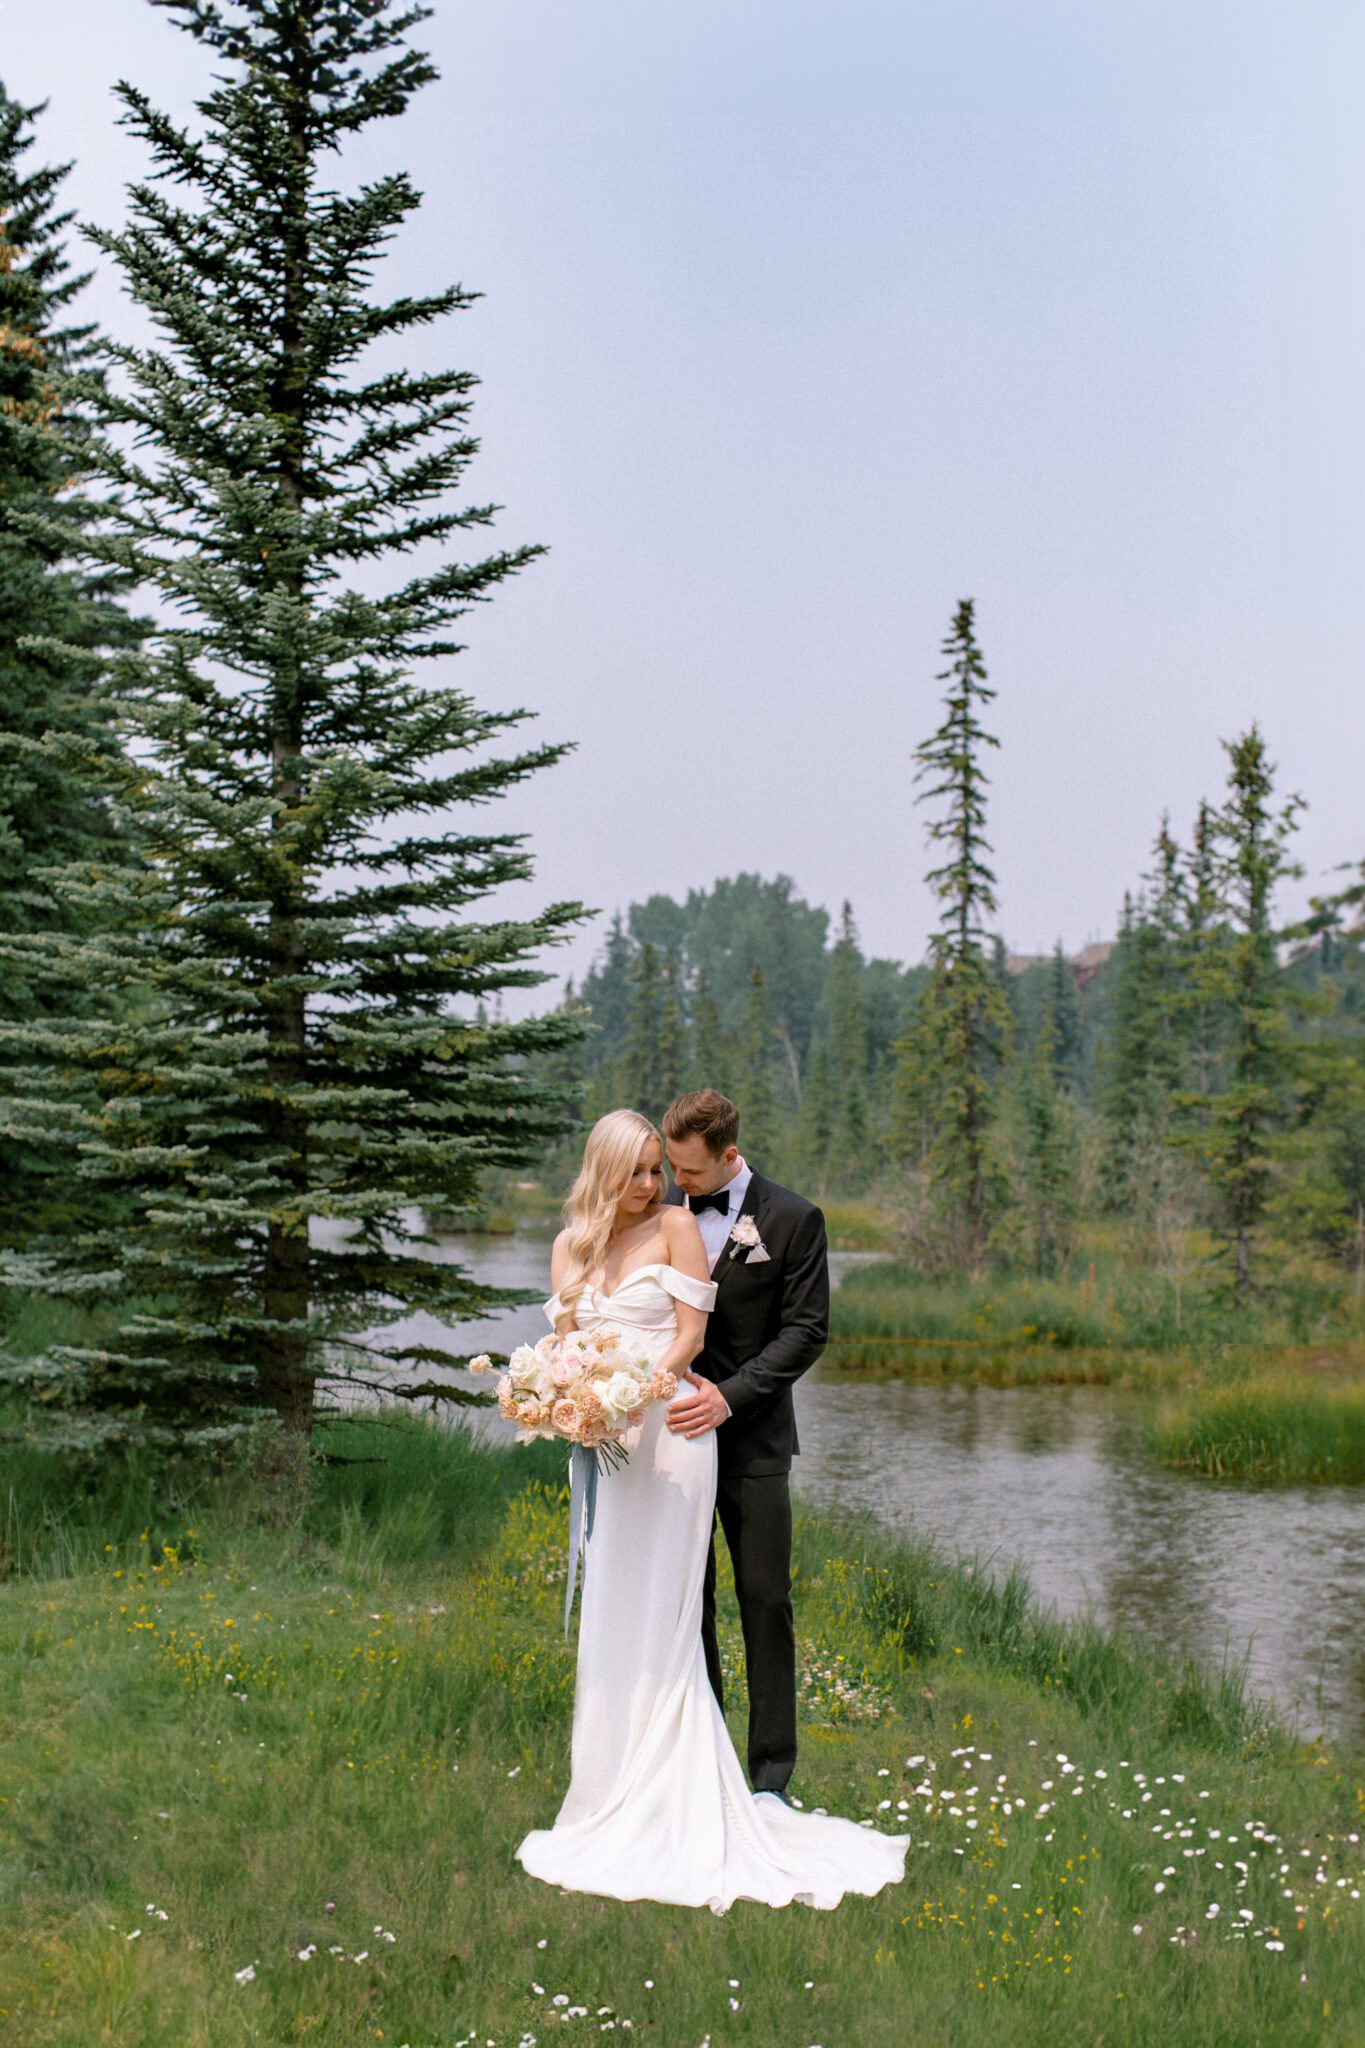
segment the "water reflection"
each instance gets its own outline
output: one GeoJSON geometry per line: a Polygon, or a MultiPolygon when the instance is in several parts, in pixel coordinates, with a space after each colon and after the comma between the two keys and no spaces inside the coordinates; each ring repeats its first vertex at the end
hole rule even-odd
{"type": "Polygon", "coordinates": [[[921,1533],[996,1565],[1023,1564],[1039,1596],[1065,1614],[1087,1613],[1208,1664],[1248,1655],[1252,1688],[1273,1700],[1304,1734],[1365,1741],[1365,1493],[1360,1489],[1264,1489],[1215,1485],[1168,1471],[1151,1460],[1143,1446],[1135,1397],[1096,1387],[989,1388],[883,1383],[852,1389],[814,1378],[799,1392],[803,1454],[797,1469],[798,1490],[813,1503],[834,1506],[853,1497],[891,1527],[921,1533]]]}
{"type": "MultiPolygon", "coordinates": [[[[815,1505],[842,1506],[853,1498],[892,1528],[920,1533],[999,1567],[1022,1563],[1041,1599],[1068,1615],[1084,1612],[1210,1665],[1248,1655],[1252,1683],[1307,1735],[1365,1743],[1365,1489],[1261,1489],[1217,1485],[1173,1473],[1151,1461],[1142,1442],[1138,1397],[1096,1387],[975,1388],[883,1382],[856,1387],[823,1382],[816,1374],[797,1393],[803,1452],[794,1474],[800,1494],[815,1505]]],[[[489,1284],[547,1288],[548,1240],[521,1236],[503,1240],[451,1239],[440,1250],[489,1284]]],[[[458,1350],[506,1349],[545,1333],[543,1316],[532,1306],[459,1328],[458,1350]]],[[[419,1314],[385,1333],[440,1344],[453,1339],[434,1319],[419,1314]]]]}

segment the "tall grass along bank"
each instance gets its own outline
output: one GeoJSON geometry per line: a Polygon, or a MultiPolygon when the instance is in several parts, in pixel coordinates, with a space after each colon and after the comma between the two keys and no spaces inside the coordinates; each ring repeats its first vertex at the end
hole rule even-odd
{"type": "MultiPolygon", "coordinates": [[[[667,2048],[1012,2045],[1349,2043],[1365,2030],[1360,1772],[1344,1758],[1294,1747],[1244,1696],[1236,1673],[1210,1675],[1038,1613],[1017,1576],[999,1583],[923,1548],[888,1545],[864,1524],[800,1517],[796,1550],[803,1735],[798,1797],[913,1837],[905,1884],[827,1915],[740,1905],[724,1916],[560,1894],[529,1880],[512,1859],[522,1833],[551,1819],[566,1784],[574,1662],[562,1635],[565,1507],[553,1459],[485,1450],[416,1421],[331,1424],[309,1499],[259,1502],[245,1483],[71,1487],[71,1472],[2,1454],[10,1533],[0,1623],[0,2028],[27,2048],[274,2048],[294,2042],[418,2048],[522,2048],[581,2035],[615,2034],[667,2048]]],[[[733,1673],[740,1657],[731,1613],[723,1653],[733,1673]]]]}
{"type": "Polygon", "coordinates": [[[1318,1384],[1284,1374],[1252,1378],[1237,1384],[1197,1388],[1160,1404],[1150,1429],[1154,1449],[1167,1463],[1209,1476],[1283,1482],[1365,1484],[1365,1384],[1318,1384]]]}
{"type": "Polygon", "coordinates": [[[1335,1289],[1326,1307],[1321,1291],[1304,1283],[1300,1296],[1288,1288],[1286,1303],[1232,1313],[1208,1283],[1197,1289],[1114,1263],[1084,1265],[1073,1275],[1051,1279],[1002,1273],[980,1281],[932,1278],[907,1265],[890,1261],[869,1264],[847,1273],[833,1295],[831,1341],[822,1369],[828,1374],[1014,1384],[1111,1384],[1169,1388],[1213,1373],[1237,1376],[1275,1361],[1315,1364],[1326,1356],[1334,1367],[1365,1377],[1365,1334],[1335,1289]]]}

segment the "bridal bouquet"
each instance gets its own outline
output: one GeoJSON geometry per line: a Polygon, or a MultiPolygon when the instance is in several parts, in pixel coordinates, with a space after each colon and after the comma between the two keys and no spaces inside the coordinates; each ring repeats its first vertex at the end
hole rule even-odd
{"type": "MultiPolygon", "coordinates": [[[[599,1452],[612,1463],[623,1461],[627,1454],[620,1440],[626,1428],[639,1423],[651,1402],[671,1399],[678,1385],[673,1373],[657,1370],[643,1353],[631,1348],[615,1330],[604,1329],[542,1338],[535,1346],[524,1345],[512,1352],[507,1370],[499,1379],[497,1393],[499,1413],[517,1425],[516,1441],[524,1443],[540,1438],[559,1438],[588,1452],[599,1452]]],[[[491,1362],[484,1355],[471,1361],[471,1372],[491,1371],[491,1362]]]]}
{"type": "MultiPolygon", "coordinates": [[[[497,1385],[499,1413],[517,1425],[516,1441],[526,1443],[541,1438],[558,1438],[570,1444],[570,1532],[565,1604],[566,1635],[582,1556],[593,1527],[599,1467],[627,1463],[629,1453],[621,1440],[626,1429],[640,1422],[651,1402],[671,1399],[678,1385],[673,1373],[656,1368],[644,1353],[630,1347],[617,1332],[608,1328],[588,1333],[573,1331],[544,1337],[534,1346],[517,1347],[497,1385]]],[[[470,1361],[472,1372],[491,1371],[491,1360],[484,1354],[470,1361]]]]}

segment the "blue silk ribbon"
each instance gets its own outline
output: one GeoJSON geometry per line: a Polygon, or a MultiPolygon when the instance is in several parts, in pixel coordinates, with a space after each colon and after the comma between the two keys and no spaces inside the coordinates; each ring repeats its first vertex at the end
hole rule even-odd
{"type": "Polygon", "coordinates": [[[570,1516],[569,1549],[564,1617],[565,1634],[567,1639],[573,1602],[581,1565],[583,1578],[586,1583],[586,1564],[585,1547],[592,1534],[598,1481],[598,1457],[594,1450],[575,1444],[570,1449],[570,1516]]]}

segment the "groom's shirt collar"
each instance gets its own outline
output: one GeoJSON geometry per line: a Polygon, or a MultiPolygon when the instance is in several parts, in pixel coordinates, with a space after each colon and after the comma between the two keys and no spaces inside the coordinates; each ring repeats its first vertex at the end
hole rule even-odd
{"type": "Polygon", "coordinates": [[[707,1208],[698,1215],[697,1222],[710,1268],[714,1269],[743,1205],[754,1173],[741,1155],[734,1175],[721,1191],[729,1196],[727,1209],[707,1208]]]}

